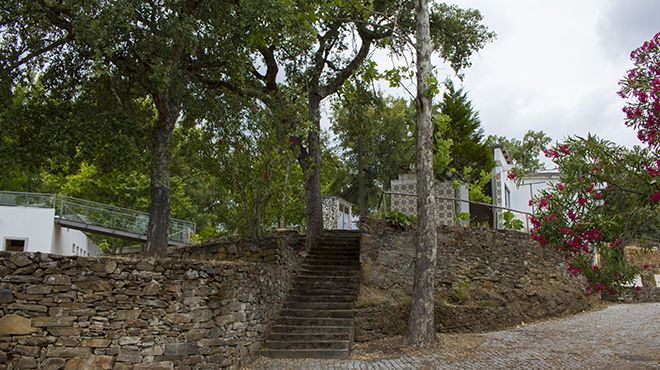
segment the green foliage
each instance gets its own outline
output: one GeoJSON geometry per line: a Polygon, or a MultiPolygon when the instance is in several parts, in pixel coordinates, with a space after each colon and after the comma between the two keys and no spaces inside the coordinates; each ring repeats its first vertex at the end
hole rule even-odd
{"type": "Polygon", "coordinates": [[[444,177],[445,172],[448,168],[453,159],[452,154],[452,148],[454,144],[453,139],[447,137],[447,133],[451,119],[447,114],[441,114],[435,116],[434,123],[435,127],[434,132],[433,164],[433,169],[437,176],[444,177]]]}
{"type": "Polygon", "coordinates": [[[466,280],[462,280],[464,281],[459,282],[454,291],[453,297],[459,304],[463,304],[468,303],[472,301],[472,288],[470,282],[466,280]]]}
{"type": "Polygon", "coordinates": [[[503,221],[503,227],[508,230],[512,230],[519,231],[523,230],[524,226],[523,222],[515,217],[514,213],[508,210],[502,213],[503,221]]]}
{"type": "MultiPolygon", "coordinates": [[[[339,148],[335,152],[340,154],[344,162],[342,166],[328,161],[323,157],[324,165],[321,171],[326,171],[325,166],[344,169],[332,177],[335,182],[342,179],[344,186],[334,186],[329,194],[336,194],[355,204],[359,204],[358,195],[358,167],[361,166],[370,207],[374,207],[381,192],[389,188],[390,180],[399,174],[401,166],[412,162],[414,157],[414,111],[411,115],[408,104],[402,99],[385,98],[380,92],[375,92],[363,83],[351,81],[342,88],[340,98],[333,105],[333,130],[339,140],[339,148]]],[[[328,177],[322,173],[322,180],[328,177]]]]}
{"type": "Polygon", "coordinates": [[[543,151],[552,140],[544,132],[529,130],[524,136],[522,140],[514,138],[508,138],[501,136],[495,136],[491,135],[486,138],[486,144],[491,147],[495,145],[502,145],[512,159],[515,167],[514,171],[519,178],[528,173],[538,171],[545,168],[539,157],[543,151]]]}
{"type": "Polygon", "coordinates": [[[491,181],[491,173],[486,171],[482,170],[476,180],[468,184],[468,192],[470,201],[486,203],[491,204],[492,198],[484,193],[484,189],[485,185],[491,181]]]}
{"type": "Polygon", "coordinates": [[[660,209],[658,203],[650,202],[648,195],[660,190],[647,169],[649,165],[657,160],[648,150],[637,147],[629,149],[590,135],[585,138],[569,138],[566,142],[547,151],[561,171],[561,182],[536,198],[535,217],[531,219],[533,226],[532,237],[544,245],[553,246],[566,256],[572,272],[585,274],[589,282],[587,293],[597,291],[613,295],[638,274],[640,270],[626,263],[623,245],[642,240],[646,236],[656,240],[660,235],[660,209]],[[600,264],[594,264],[594,254],[600,254],[600,264]]]}
{"type": "Polygon", "coordinates": [[[384,215],[384,218],[388,223],[391,226],[401,230],[407,230],[411,228],[417,221],[417,217],[413,215],[409,215],[398,211],[390,211],[384,215]]]}
{"type": "MultiPolygon", "coordinates": [[[[447,89],[443,95],[443,99],[438,108],[442,115],[449,118],[445,121],[436,119],[435,126],[436,135],[441,135],[444,139],[452,141],[450,161],[447,167],[454,168],[459,173],[463,173],[463,182],[475,182],[482,171],[490,173],[494,166],[491,147],[484,142],[483,131],[478,113],[474,109],[465,92],[461,89],[456,90],[452,82],[448,80],[445,84],[447,89]]],[[[445,177],[443,172],[435,172],[441,178],[445,177]]]]}

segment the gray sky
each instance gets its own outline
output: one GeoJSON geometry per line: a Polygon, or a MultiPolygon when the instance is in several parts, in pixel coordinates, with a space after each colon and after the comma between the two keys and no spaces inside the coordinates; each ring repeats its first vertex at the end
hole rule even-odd
{"type": "MultiPolygon", "coordinates": [[[[463,84],[474,106],[479,112],[486,133],[520,138],[529,129],[544,131],[556,141],[571,135],[584,135],[589,132],[627,146],[638,143],[634,131],[623,124],[622,99],[616,95],[618,82],[632,65],[628,53],[660,31],[660,0],[447,0],[462,7],[479,9],[484,17],[483,23],[498,34],[497,39],[472,58],[473,66],[466,70],[463,84]]],[[[391,68],[390,58],[380,52],[373,55],[383,68],[391,68]]],[[[442,81],[450,72],[449,67],[440,67],[438,76],[442,81]]],[[[384,88],[390,95],[409,96],[401,90],[384,88]]]]}

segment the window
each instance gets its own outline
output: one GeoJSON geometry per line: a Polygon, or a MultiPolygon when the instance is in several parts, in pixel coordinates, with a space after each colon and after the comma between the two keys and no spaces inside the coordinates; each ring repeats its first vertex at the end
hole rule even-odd
{"type": "Polygon", "coordinates": [[[511,193],[509,188],[505,184],[505,207],[507,208],[511,208],[511,193]]]}
{"type": "Polygon", "coordinates": [[[26,239],[5,239],[5,249],[6,251],[19,252],[25,251],[26,247],[26,239]]]}

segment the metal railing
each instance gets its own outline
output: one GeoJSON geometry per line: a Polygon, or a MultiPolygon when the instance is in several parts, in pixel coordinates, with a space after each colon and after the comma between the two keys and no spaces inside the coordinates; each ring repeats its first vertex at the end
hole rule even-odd
{"type": "MultiPolygon", "coordinates": [[[[499,229],[508,229],[529,232],[530,228],[531,213],[486,203],[466,200],[457,198],[443,197],[436,196],[437,201],[445,202],[445,209],[447,202],[451,203],[451,208],[453,212],[453,217],[449,218],[445,217],[439,220],[439,224],[454,226],[464,226],[489,227],[499,229]],[[475,205],[487,209],[492,218],[484,221],[474,221],[472,215],[467,214],[461,215],[461,204],[475,205]],[[514,222],[518,219],[522,224],[514,222]]],[[[378,213],[386,213],[390,211],[403,211],[400,209],[393,209],[391,205],[391,197],[394,196],[415,198],[415,206],[417,196],[416,194],[400,192],[385,191],[381,193],[378,205],[378,213]]],[[[413,209],[416,214],[416,206],[413,209]]]]}
{"type": "Polygon", "coordinates": [[[55,208],[56,200],[56,194],[36,193],[22,192],[0,191],[0,206],[16,206],[25,207],[48,208],[55,208]]]}
{"type": "MultiPolygon", "coordinates": [[[[149,219],[148,213],[86,200],[54,194],[27,193],[0,191],[0,206],[17,206],[47,208],[53,208],[57,217],[61,220],[70,221],[140,235],[147,235],[149,219]]],[[[193,241],[196,230],[196,226],[194,222],[176,219],[171,219],[168,232],[168,240],[183,243],[189,243],[193,241]]]]}
{"type": "MultiPolygon", "coordinates": [[[[66,196],[58,196],[58,209],[56,213],[61,219],[118,230],[141,235],[146,235],[148,230],[149,217],[148,213],[115,206],[95,202],[66,196]]],[[[168,240],[184,243],[190,242],[195,233],[195,224],[187,221],[175,219],[170,219],[168,234],[168,240]]]]}

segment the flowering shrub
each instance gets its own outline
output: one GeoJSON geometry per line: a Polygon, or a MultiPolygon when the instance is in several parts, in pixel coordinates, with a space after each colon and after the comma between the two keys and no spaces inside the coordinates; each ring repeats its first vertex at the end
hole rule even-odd
{"type": "MultiPolygon", "coordinates": [[[[620,82],[621,89],[618,94],[623,98],[628,99],[627,105],[622,109],[626,116],[625,124],[638,130],[638,139],[643,143],[647,144],[650,149],[657,151],[660,147],[660,32],[651,39],[647,41],[639,48],[631,52],[630,56],[634,63],[634,67],[628,71],[626,78],[620,82]]],[[[655,170],[659,170],[656,165],[655,170]]]]}
{"type": "Polygon", "coordinates": [[[536,214],[532,219],[532,237],[540,243],[557,249],[567,260],[571,274],[584,274],[589,283],[584,293],[603,292],[610,295],[616,294],[624,284],[631,282],[640,270],[626,262],[623,247],[626,242],[637,241],[643,245],[647,238],[660,240],[660,184],[657,179],[660,174],[660,32],[652,38],[630,54],[635,66],[620,83],[619,95],[627,101],[623,110],[626,114],[625,124],[636,129],[638,138],[647,148],[636,147],[630,150],[593,137],[568,139],[565,143],[545,150],[545,155],[553,160],[561,172],[560,182],[529,203],[537,203],[536,214]]]}
{"type": "Polygon", "coordinates": [[[624,244],[632,240],[638,240],[640,235],[657,237],[660,223],[660,208],[657,203],[649,202],[648,196],[660,190],[646,169],[655,159],[649,150],[641,148],[630,150],[592,136],[585,138],[570,138],[564,143],[546,151],[546,155],[551,158],[561,171],[560,181],[534,200],[536,213],[532,220],[532,237],[543,245],[555,248],[563,255],[569,266],[569,271],[574,274],[583,274],[589,282],[584,293],[601,292],[612,295],[616,294],[625,283],[630,283],[639,272],[638,268],[627,264],[623,249],[624,244]]]}

